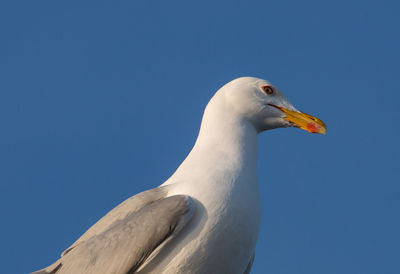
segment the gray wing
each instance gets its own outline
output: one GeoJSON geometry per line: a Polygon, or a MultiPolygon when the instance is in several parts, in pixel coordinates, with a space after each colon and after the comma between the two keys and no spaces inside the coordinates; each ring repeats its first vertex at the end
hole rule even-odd
{"type": "Polygon", "coordinates": [[[129,199],[114,209],[95,224],[70,247],[65,251],[60,259],[47,268],[35,273],[133,273],[154,253],[177,234],[193,216],[194,210],[194,202],[189,196],[179,195],[164,198],[166,193],[165,189],[160,188],[141,193],[129,199]]]}
{"type": "Polygon", "coordinates": [[[95,235],[100,234],[105,231],[113,224],[117,221],[125,219],[128,215],[133,213],[150,204],[158,200],[165,198],[167,194],[167,190],[168,186],[162,186],[164,187],[159,187],[148,190],[135,195],[129,198],[120,204],[109,212],[91,227],[74,243],[61,254],[62,257],[71,250],[77,245],[95,235]]]}
{"type": "Polygon", "coordinates": [[[255,254],[254,252],[247,267],[244,273],[245,274],[250,274],[251,268],[255,258],[255,254]]]}

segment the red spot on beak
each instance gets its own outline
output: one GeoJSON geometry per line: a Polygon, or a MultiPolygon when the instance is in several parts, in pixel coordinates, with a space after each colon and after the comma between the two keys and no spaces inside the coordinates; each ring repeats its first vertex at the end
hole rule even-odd
{"type": "Polygon", "coordinates": [[[319,133],[320,130],[319,126],[314,123],[308,123],[307,126],[307,130],[312,133],[319,133]]]}

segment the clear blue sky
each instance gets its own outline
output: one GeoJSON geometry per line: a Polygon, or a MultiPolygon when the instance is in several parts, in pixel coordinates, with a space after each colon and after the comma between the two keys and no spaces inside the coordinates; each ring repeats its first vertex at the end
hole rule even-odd
{"type": "Polygon", "coordinates": [[[282,129],[266,132],[259,136],[259,177],[263,208],[261,229],[252,273],[355,274],[400,273],[400,188],[399,107],[400,25],[398,1],[294,1],[1,1],[0,6],[0,155],[1,273],[25,273],[46,266],[90,226],[112,208],[130,196],[159,184],[169,177],[189,151],[195,140],[204,107],[215,91],[225,83],[239,76],[255,76],[267,79],[277,85],[297,108],[320,117],[328,126],[327,136],[313,135],[299,129],[282,129]]]}

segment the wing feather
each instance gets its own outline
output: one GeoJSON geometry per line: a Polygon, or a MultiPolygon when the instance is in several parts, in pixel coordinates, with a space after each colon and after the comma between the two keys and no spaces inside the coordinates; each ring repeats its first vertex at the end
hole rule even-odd
{"type": "Polygon", "coordinates": [[[64,252],[61,258],[46,269],[41,270],[35,273],[72,273],[76,274],[83,273],[87,274],[94,273],[133,273],[145,263],[153,258],[165,243],[173,239],[192,217],[194,212],[194,201],[187,195],[176,195],[165,198],[165,190],[153,189],[139,194],[125,201],[101,219],[64,252]]]}
{"type": "Polygon", "coordinates": [[[167,191],[167,186],[150,189],[140,193],[129,198],[120,204],[104,216],[92,226],[77,240],[68,248],[60,255],[63,256],[71,250],[77,245],[82,242],[85,241],[93,236],[101,233],[108,229],[109,227],[117,221],[125,218],[129,215],[139,210],[145,206],[166,197],[167,191]]]}

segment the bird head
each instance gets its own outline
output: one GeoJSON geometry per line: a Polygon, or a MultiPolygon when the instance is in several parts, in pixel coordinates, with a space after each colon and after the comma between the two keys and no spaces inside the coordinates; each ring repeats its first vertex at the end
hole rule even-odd
{"type": "Polygon", "coordinates": [[[230,82],[220,89],[221,94],[228,103],[233,111],[243,116],[251,122],[258,132],[275,128],[284,127],[297,127],[308,131],[314,133],[326,134],[326,126],[322,120],[298,110],[290,103],[282,92],[276,87],[267,81],[262,79],[251,77],[241,77],[230,82]]]}

